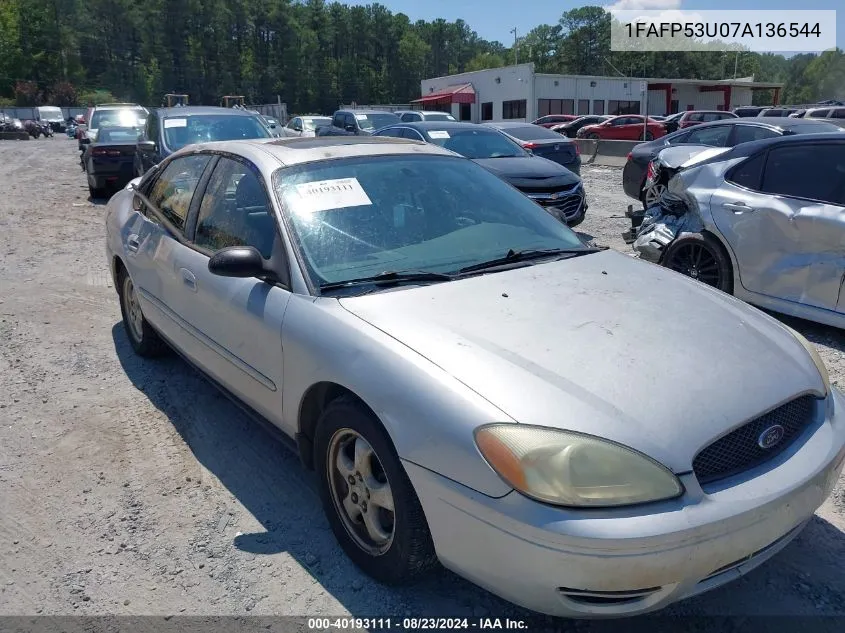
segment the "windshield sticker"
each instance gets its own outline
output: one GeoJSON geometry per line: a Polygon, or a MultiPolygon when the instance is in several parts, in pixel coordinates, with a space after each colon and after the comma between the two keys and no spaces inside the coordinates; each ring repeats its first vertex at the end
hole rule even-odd
{"type": "Polygon", "coordinates": [[[187,127],[187,120],[183,118],[179,119],[165,119],[163,123],[165,128],[172,128],[187,127]]]}
{"type": "Polygon", "coordinates": [[[449,132],[445,131],[430,131],[429,134],[430,138],[435,139],[446,139],[450,138],[449,132]]]}
{"type": "Polygon", "coordinates": [[[367,120],[367,115],[361,114],[356,114],[355,117],[358,121],[363,121],[367,120]]]}
{"type": "Polygon", "coordinates": [[[322,211],[361,206],[373,205],[371,201],[355,177],[296,184],[295,190],[299,198],[296,210],[306,213],[314,213],[322,211]]]}

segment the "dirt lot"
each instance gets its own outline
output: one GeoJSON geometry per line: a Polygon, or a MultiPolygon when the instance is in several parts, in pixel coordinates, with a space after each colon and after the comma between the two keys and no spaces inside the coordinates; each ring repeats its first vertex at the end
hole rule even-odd
{"type": "MultiPolygon", "coordinates": [[[[381,587],[359,573],[342,554],[328,529],[310,478],[292,455],[176,358],[145,363],[133,356],[120,323],[118,303],[103,260],[103,203],[90,203],[74,140],[60,137],[23,142],[0,142],[0,526],[0,615],[57,614],[270,614],[382,616],[461,615],[526,616],[524,612],[444,571],[414,589],[394,590],[381,587]]],[[[739,582],[671,608],[674,614],[845,614],[845,490],[841,484],[806,531],[780,555],[739,582]]],[[[623,214],[629,202],[621,192],[621,170],[584,167],[584,177],[591,204],[588,218],[578,230],[627,253],[619,234],[629,225],[623,214]]],[[[789,321],[817,344],[835,382],[845,379],[845,335],[829,328],[789,321]]]]}

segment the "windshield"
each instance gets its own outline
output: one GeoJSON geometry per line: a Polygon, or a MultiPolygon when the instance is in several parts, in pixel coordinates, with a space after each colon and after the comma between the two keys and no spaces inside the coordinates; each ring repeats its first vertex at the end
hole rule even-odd
{"type": "Polygon", "coordinates": [[[246,139],[267,138],[271,137],[270,131],[253,116],[221,114],[222,115],[193,115],[167,118],[163,120],[165,146],[174,151],[191,144],[218,141],[246,139]]]}
{"type": "Polygon", "coordinates": [[[317,127],[326,126],[331,124],[331,117],[322,117],[318,118],[303,119],[303,129],[307,131],[314,131],[317,127]]]}
{"type": "Polygon", "coordinates": [[[428,134],[432,143],[471,159],[480,159],[510,157],[520,157],[527,156],[526,152],[517,144],[497,131],[480,129],[439,131],[429,130],[428,134]]]}
{"type": "Polygon", "coordinates": [[[59,119],[63,119],[63,113],[61,109],[57,107],[39,107],[38,109],[39,113],[42,118],[59,119]]]}
{"type": "Polygon", "coordinates": [[[472,162],[456,157],[429,155],[348,158],[279,169],[274,173],[274,188],[290,220],[296,240],[316,284],[344,282],[389,271],[426,271],[446,273],[506,255],[508,250],[586,248],[572,230],[490,172],[472,162]]]}
{"type": "Polygon", "coordinates": [[[95,111],[91,118],[90,128],[94,129],[98,129],[102,127],[142,127],[146,119],[146,113],[140,110],[125,108],[127,109],[103,110],[95,111]]]}
{"type": "Polygon", "coordinates": [[[553,139],[559,141],[563,141],[560,134],[546,128],[535,125],[530,126],[507,128],[502,131],[516,138],[526,141],[546,139],[553,139]]]}
{"type": "Polygon", "coordinates": [[[439,113],[429,112],[424,115],[424,120],[429,121],[455,121],[455,118],[451,114],[445,113],[439,113]]]}
{"type": "Polygon", "coordinates": [[[363,130],[372,130],[377,129],[401,122],[399,117],[392,113],[369,113],[367,114],[355,114],[355,117],[358,122],[359,127],[363,130]]]}

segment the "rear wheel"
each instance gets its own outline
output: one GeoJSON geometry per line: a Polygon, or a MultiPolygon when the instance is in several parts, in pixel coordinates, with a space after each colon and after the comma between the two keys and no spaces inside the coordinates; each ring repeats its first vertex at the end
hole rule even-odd
{"type": "Polygon", "coordinates": [[[315,463],[324,510],[336,538],[350,559],[367,574],[380,582],[393,585],[413,582],[436,566],[437,561],[432,540],[420,502],[381,423],[353,397],[342,397],[329,404],[319,420],[315,435],[315,463]]]}
{"type": "Polygon", "coordinates": [[[667,190],[666,184],[662,182],[656,182],[653,186],[643,190],[642,199],[644,208],[647,209],[659,203],[660,198],[667,190]]]}
{"type": "Polygon", "coordinates": [[[146,320],[142,313],[136,290],[130,276],[122,267],[118,275],[118,288],[120,304],[124,327],[134,351],[141,357],[157,357],[167,352],[168,348],[155,331],[146,320]]]}
{"type": "Polygon", "coordinates": [[[664,254],[661,264],[666,267],[727,293],[732,293],[733,283],[731,262],[729,257],[720,243],[710,235],[697,233],[682,236],[671,243],[664,254]]]}

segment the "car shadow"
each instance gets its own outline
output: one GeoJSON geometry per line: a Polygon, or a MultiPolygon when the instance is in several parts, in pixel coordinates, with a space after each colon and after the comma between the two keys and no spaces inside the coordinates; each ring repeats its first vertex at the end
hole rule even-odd
{"type": "Polygon", "coordinates": [[[845,331],[819,323],[785,315],[770,311],[765,311],[769,314],[800,333],[813,343],[831,348],[841,352],[845,352],[845,331]]]}
{"type": "MultiPolygon", "coordinates": [[[[256,422],[203,378],[201,374],[174,354],[155,360],[141,359],[133,351],[120,321],[112,327],[113,344],[121,366],[133,385],[168,419],[195,457],[264,528],[234,537],[230,547],[259,557],[286,552],[355,617],[505,617],[526,622],[528,630],[620,630],[609,622],[575,622],[535,614],[507,602],[442,568],[412,587],[390,588],[377,584],[353,566],[337,544],[325,518],[313,475],[305,470],[278,430],[256,422]]],[[[845,563],[845,540],[841,531],[817,515],[798,539],[764,566],[770,573],[755,570],[742,580],[670,607],[658,616],[646,616],[625,620],[625,631],[643,631],[718,630],[708,625],[699,628],[676,619],[678,615],[706,618],[725,614],[724,605],[770,604],[772,588],[767,580],[776,576],[789,590],[798,584],[808,587],[803,603],[789,606],[802,614],[821,595],[831,606],[845,603],[839,571],[845,563]],[[803,573],[807,560],[813,560],[815,575],[822,560],[827,571],[806,579],[803,573]]]]}

